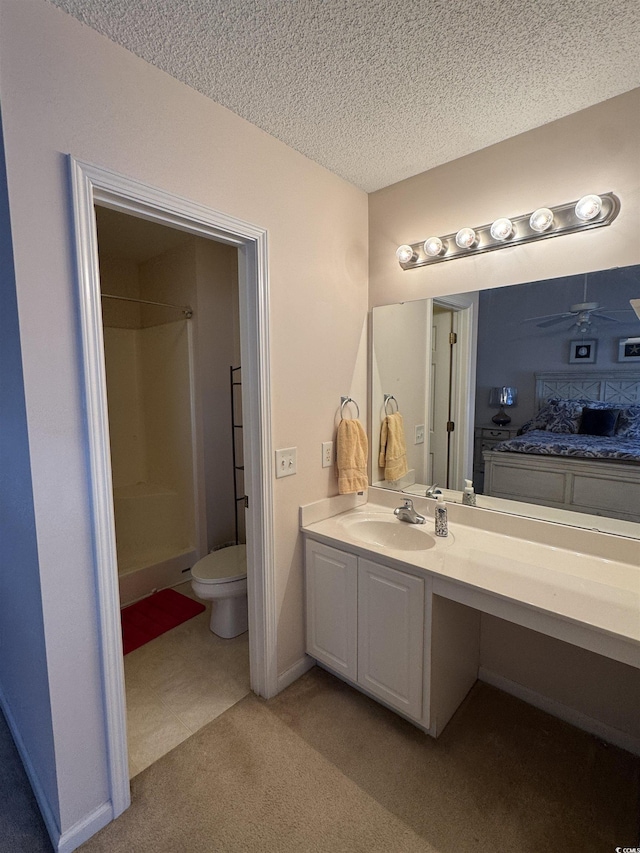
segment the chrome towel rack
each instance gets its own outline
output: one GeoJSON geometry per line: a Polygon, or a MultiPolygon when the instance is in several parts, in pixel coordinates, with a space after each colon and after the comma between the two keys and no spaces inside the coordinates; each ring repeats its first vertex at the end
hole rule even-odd
{"type": "Polygon", "coordinates": [[[356,401],[349,396],[341,396],[341,401],[340,412],[341,420],[345,419],[344,418],[344,409],[347,404],[351,403],[355,406],[356,410],[356,417],[358,420],[360,416],[359,407],[356,401]]]}
{"type": "Polygon", "coordinates": [[[389,412],[388,407],[391,403],[392,400],[395,404],[396,408],[395,413],[399,412],[399,406],[397,400],[394,395],[390,394],[384,394],[384,406],[385,416],[393,413],[394,412],[389,412]]]}

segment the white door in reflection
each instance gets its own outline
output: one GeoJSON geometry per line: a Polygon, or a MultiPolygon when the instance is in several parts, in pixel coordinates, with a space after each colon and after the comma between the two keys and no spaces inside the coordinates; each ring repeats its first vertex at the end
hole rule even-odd
{"type": "Polygon", "coordinates": [[[433,309],[431,358],[431,378],[430,439],[429,481],[445,487],[449,487],[450,455],[450,432],[446,429],[451,420],[451,382],[452,350],[451,335],[453,331],[454,312],[435,303],[433,309]]]}

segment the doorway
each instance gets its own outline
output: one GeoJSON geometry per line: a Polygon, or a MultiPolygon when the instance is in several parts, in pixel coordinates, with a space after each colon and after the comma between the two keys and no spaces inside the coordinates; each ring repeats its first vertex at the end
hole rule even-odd
{"type": "Polygon", "coordinates": [[[228,370],[241,377],[237,257],[237,248],[98,205],[96,211],[119,592],[123,609],[162,590],[173,590],[167,601],[186,608],[188,597],[207,610],[134,650],[129,630],[124,635],[128,757],[130,776],[136,775],[249,693],[248,633],[222,640],[209,629],[212,601],[202,605],[192,590],[190,567],[209,553],[245,543],[244,502],[235,500],[238,484],[244,493],[241,432],[231,424],[242,423],[240,394],[231,395],[228,370]]]}
{"type": "Polygon", "coordinates": [[[452,458],[451,435],[450,426],[454,424],[452,406],[452,375],[454,355],[454,338],[455,312],[433,301],[431,348],[431,397],[429,430],[430,466],[429,484],[437,484],[443,488],[451,488],[450,477],[452,458]]]}
{"type": "Polygon", "coordinates": [[[448,489],[461,490],[465,480],[472,477],[475,372],[476,368],[477,308],[477,293],[470,293],[452,297],[443,297],[433,300],[431,327],[431,352],[429,370],[429,482],[448,489]]]}
{"type": "Polygon", "coordinates": [[[206,237],[237,248],[238,256],[240,350],[243,369],[244,454],[246,463],[248,588],[251,689],[265,698],[277,693],[272,485],[270,465],[271,455],[268,313],[267,239],[265,230],[201,205],[70,157],[84,382],[97,603],[102,664],[106,744],[113,818],[117,817],[130,803],[116,548],[107,403],[95,205],[130,214],[190,234],[206,237]]]}

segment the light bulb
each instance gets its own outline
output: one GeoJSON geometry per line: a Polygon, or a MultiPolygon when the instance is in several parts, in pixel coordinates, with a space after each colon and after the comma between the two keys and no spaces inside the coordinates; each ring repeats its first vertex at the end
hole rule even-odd
{"type": "Polygon", "coordinates": [[[436,257],[446,253],[447,245],[439,237],[435,236],[436,237],[429,237],[424,244],[424,250],[425,254],[431,257],[436,257]]]}
{"type": "Polygon", "coordinates": [[[490,232],[492,238],[496,240],[505,241],[514,235],[514,226],[510,219],[506,218],[500,218],[491,225],[490,232]]]}
{"type": "Polygon", "coordinates": [[[400,264],[404,264],[408,263],[412,261],[417,257],[416,253],[412,247],[407,244],[402,244],[396,251],[396,256],[400,264]]]}
{"type": "Polygon", "coordinates": [[[536,210],[532,213],[529,222],[530,228],[536,232],[541,233],[549,229],[553,223],[554,219],[554,213],[548,208],[544,207],[536,210]]]}
{"type": "Polygon", "coordinates": [[[473,229],[465,227],[459,230],[456,235],[455,241],[459,248],[467,249],[471,248],[476,244],[477,236],[473,229]]]}
{"type": "Polygon", "coordinates": [[[575,205],[575,214],[577,218],[583,221],[589,221],[597,217],[602,212],[602,199],[598,196],[593,194],[582,197],[575,205]]]}

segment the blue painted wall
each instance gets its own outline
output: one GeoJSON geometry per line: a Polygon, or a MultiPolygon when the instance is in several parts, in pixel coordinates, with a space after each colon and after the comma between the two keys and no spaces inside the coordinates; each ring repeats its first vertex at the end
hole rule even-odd
{"type": "Polygon", "coordinates": [[[50,816],[59,824],[59,809],[40,582],[22,367],[11,230],[1,117],[0,118],[0,702],[41,804],[50,810],[50,816]]]}
{"type": "Polygon", "coordinates": [[[512,423],[519,426],[534,414],[535,373],[547,371],[592,371],[618,369],[640,375],[640,364],[622,364],[618,362],[618,344],[621,337],[640,336],[640,322],[629,305],[629,298],[640,298],[640,265],[588,273],[586,301],[584,297],[585,275],[578,275],[481,291],[479,295],[479,312],[476,409],[476,424],[487,424],[496,411],[488,406],[490,387],[510,384],[518,388],[518,405],[511,410],[512,423]],[[619,322],[606,321],[594,315],[592,329],[583,335],[572,324],[572,319],[541,329],[536,322],[523,322],[529,318],[568,312],[571,305],[584,302],[596,302],[615,313],[610,314],[619,322]],[[596,362],[582,365],[569,363],[570,342],[581,338],[596,340],[596,362]]]}

